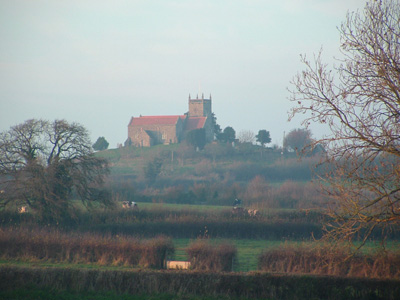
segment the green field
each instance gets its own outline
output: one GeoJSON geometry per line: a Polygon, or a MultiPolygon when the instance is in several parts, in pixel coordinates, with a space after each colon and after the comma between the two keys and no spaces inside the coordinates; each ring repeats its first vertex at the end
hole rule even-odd
{"type": "MultiPolygon", "coordinates": [[[[242,272],[253,271],[257,270],[257,259],[263,250],[280,245],[282,245],[283,241],[268,241],[264,240],[242,239],[210,239],[212,244],[216,244],[226,242],[235,245],[237,248],[237,258],[234,264],[234,271],[242,272]]],[[[186,254],[185,249],[194,240],[190,239],[172,239],[175,247],[175,253],[172,259],[185,261],[188,259],[186,254]]],[[[290,242],[293,243],[298,243],[296,242],[290,242]]]]}

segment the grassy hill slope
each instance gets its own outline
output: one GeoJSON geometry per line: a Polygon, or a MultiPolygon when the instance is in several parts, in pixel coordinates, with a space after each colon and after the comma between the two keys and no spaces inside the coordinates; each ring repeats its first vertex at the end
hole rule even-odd
{"type": "Polygon", "coordinates": [[[296,153],[284,152],[280,149],[268,149],[249,144],[240,144],[234,147],[226,144],[208,144],[203,151],[195,151],[192,147],[185,144],[175,144],[173,145],[160,145],[149,148],[126,147],[98,152],[97,155],[109,159],[111,166],[111,175],[109,184],[112,189],[115,199],[121,201],[125,200],[141,202],[153,202],[222,205],[231,205],[236,197],[242,199],[246,205],[262,206],[274,208],[311,208],[322,202],[311,182],[313,173],[318,171],[315,166],[319,162],[319,157],[305,157],[300,160],[296,153]]]}

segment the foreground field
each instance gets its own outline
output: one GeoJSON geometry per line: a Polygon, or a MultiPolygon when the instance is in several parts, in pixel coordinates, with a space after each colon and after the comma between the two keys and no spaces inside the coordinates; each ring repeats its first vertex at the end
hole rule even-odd
{"type": "Polygon", "coordinates": [[[376,260],[372,255],[377,245],[370,241],[363,250],[366,268],[352,277],[345,274],[335,277],[290,274],[301,273],[318,274],[318,268],[307,270],[295,258],[301,262],[303,257],[313,261],[315,253],[309,250],[318,244],[311,238],[321,233],[322,212],[317,211],[282,209],[265,210],[256,218],[246,215],[233,215],[231,207],[219,206],[139,203],[139,211],[117,209],[112,211],[78,212],[76,220],[68,220],[52,225],[42,224],[35,219],[33,214],[21,214],[5,211],[1,212],[1,243],[0,279],[7,283],[7,289],[0,288],[0,299],[55,299],[194,299],[394,299],[400,298],[398,275],[398,246],[392,239],[386,248],[395,253],[394,260],[385,260],[385,253],[376,260]],[[237,254],[231,262],[233,272],[211,271],[212,267],[187,271],[154,270],[163,268],[162,262],[165,258],[176,260],[190,260],[187,249],[198,240],[213,246],[224,244],[233,246],[237,254]],[[374,265],[379,266],[381,262],[394,268],[393,273],[381,272],[374,265]],[[396,280],[391,280],[391,274],[396,274],[396,280]],[[263,253],[263,263],[258,259],[263,253]],[[371,268],[376,272],[367,273],[371,268]],[[362,278],[373,277],[381,279],[362,278]]]}

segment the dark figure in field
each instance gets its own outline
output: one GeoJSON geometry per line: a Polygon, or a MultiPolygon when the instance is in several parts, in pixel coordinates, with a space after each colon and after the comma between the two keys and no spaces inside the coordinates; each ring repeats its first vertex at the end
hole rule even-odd
{"type": "Polygon", "coordinates": [[[236,198],[234,201],[234,202],[233,206],[236,207],[240,206],[242,203],[242,201],[241,200],[236,198]]]}

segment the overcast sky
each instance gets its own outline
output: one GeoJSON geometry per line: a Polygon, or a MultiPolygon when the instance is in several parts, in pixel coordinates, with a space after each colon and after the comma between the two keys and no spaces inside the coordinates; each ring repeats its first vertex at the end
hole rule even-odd
{"type": "MultiPolygon", "coordinates": [[[[177,1],[162,0],[64,1],[0,0],[0,131],[8,130],[12,126],[31,118],[58,119],[81,123],[90,131],[93,142],[102,135],[110,142],[110,149],[127,139],[127,126],[131,116],[148,115],[177,115],[187,112],[189,93],[193,98],[200,92],[207,98],[212,95],[213,110],[221,127],[232,126],[238,133],[246,129],[257,133],[261,128],[270,131],[272,143],[281,144],[284,132],[300,126],[300,118],[289,123],[287,113],[292,104],[288,99],[287,89],[293,76],[302,70],[299,54],[311,56],[323,47],[325,61],[332,62],[332,56],[338,56],[340,42],[337,27],[344,21],[347,12],[364,8],[365,0],[229,0],[193,0],[177,1]]],[[[314,135],[319,136],[325,132],[320,128],[312,128],[314,135]]]]}

